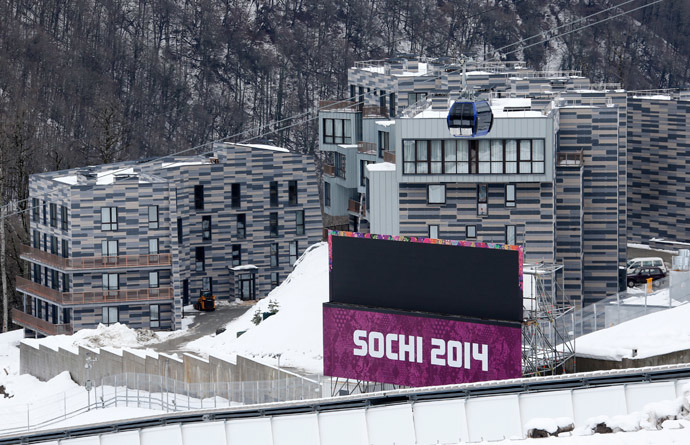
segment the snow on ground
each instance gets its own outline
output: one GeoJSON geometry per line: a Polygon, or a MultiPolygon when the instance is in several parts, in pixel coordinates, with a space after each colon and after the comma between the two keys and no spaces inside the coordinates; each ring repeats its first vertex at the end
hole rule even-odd
{"type": "Polygon", "coordinates": [[[322,303],[328,300],[328,243],[319,243],[310,247],[295,265],[294,270],[283,283],[243,315],[228,324],[222,334],[203,337],[186,345],[188,349],[220,357],[227,357],[239,354],[272,365],[278,365],[278,357],[280,353],[280,366],[300,369],[308,373],[323,374],[322,347],[322,303]],[[280,305],[277,313],[256,325],[251,321],[256,312],[268,312],[272,300],[280,305]],[[238,331],[247,331],[238,338],[238,331]]]}
{"type": "Polygon", "coordinates": [[[672,352],[690,349],[690,303],[670,309],[664,310],[634,319],[609,328],[601,330],[576,338],[576,352],[577,356],[610,360],[620,360],[624,358],[632,358],[632,349],[637,349],[636,358],[644,358],[672,352]]]}

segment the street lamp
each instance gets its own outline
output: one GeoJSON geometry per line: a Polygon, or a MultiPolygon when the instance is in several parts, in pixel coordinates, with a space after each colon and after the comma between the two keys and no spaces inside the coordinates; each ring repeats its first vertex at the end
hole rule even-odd
{"type": "Polygon", "coordinates": [[[87,410],[90,411],[90,392],[93,387],[93,383],[90,378],[90,369],[92,368],[93,364],[97,359],[92,357],[90,352],[86,352],[85,365],[87,379],[85,383],[85,387],[87,391],[87,410]]]}

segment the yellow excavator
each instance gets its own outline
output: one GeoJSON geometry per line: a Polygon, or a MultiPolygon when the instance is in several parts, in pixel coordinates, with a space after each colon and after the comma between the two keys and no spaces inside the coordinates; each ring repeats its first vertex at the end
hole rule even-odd
{"type": "Polygon", "coordinates": [[[216,303],[215,301],[216,297],[209,291],[202,291],[197,301],[193,304],[193,308],[197,310],[204,311],[214,311],[216,308],[216,303]]]}

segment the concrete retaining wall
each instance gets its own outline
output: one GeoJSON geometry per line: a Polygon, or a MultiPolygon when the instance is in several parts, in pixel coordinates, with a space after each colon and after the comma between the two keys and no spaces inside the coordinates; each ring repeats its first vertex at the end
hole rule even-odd
{"type": "Polygon", "coordinates": [[[669,365],[673,364],[690,363],[690,350],[685,350],[644,358],[636,359],[624,358],[620,361],[612,360],[605,360],[581,357],[575,357],[576,365],[576,369],[573,368],[573,359],[569,360],[566,364],[566,368],[568,372],[584,372],[604,370],[618,369],[639,368],[651,366],[669,365]]]}
{"type": "Polygon", "coordinates": [[[57,350],[41,345],[37,348],[21,341],[20,346],[20,373],[27,373],[46,381],[67,370],[75,382],[82,385],[87,381],[86,362],[87,354],[96,359],[92,364],[89,374],[96,385],[100,384],[104,377],[127,373],[135,373],[165,376],[171,379],[187,383],[211,383],[253,381],[272,381],[292,379],[299,376],[294,373],[263,364],[242,356],[237,356],[235,362],[212,356],[207,359],[184,353],[182,357],[136,351],[103,349],[95,350],[81,347],[75,352],[61,348],[57,350]]]}

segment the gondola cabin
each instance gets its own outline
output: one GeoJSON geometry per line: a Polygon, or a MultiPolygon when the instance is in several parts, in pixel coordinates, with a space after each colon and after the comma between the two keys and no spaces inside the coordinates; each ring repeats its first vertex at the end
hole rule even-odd
{"type": "Polygon", "coordinates": [[[493,115],[490,107],[487,101],[479,101],[475,102],[469,101],[456,101],[451,105],[447,120],[448,127],[451,134],[456,137],[474,137],[483,136],[489,133],[493,124],[493,115]]]}

